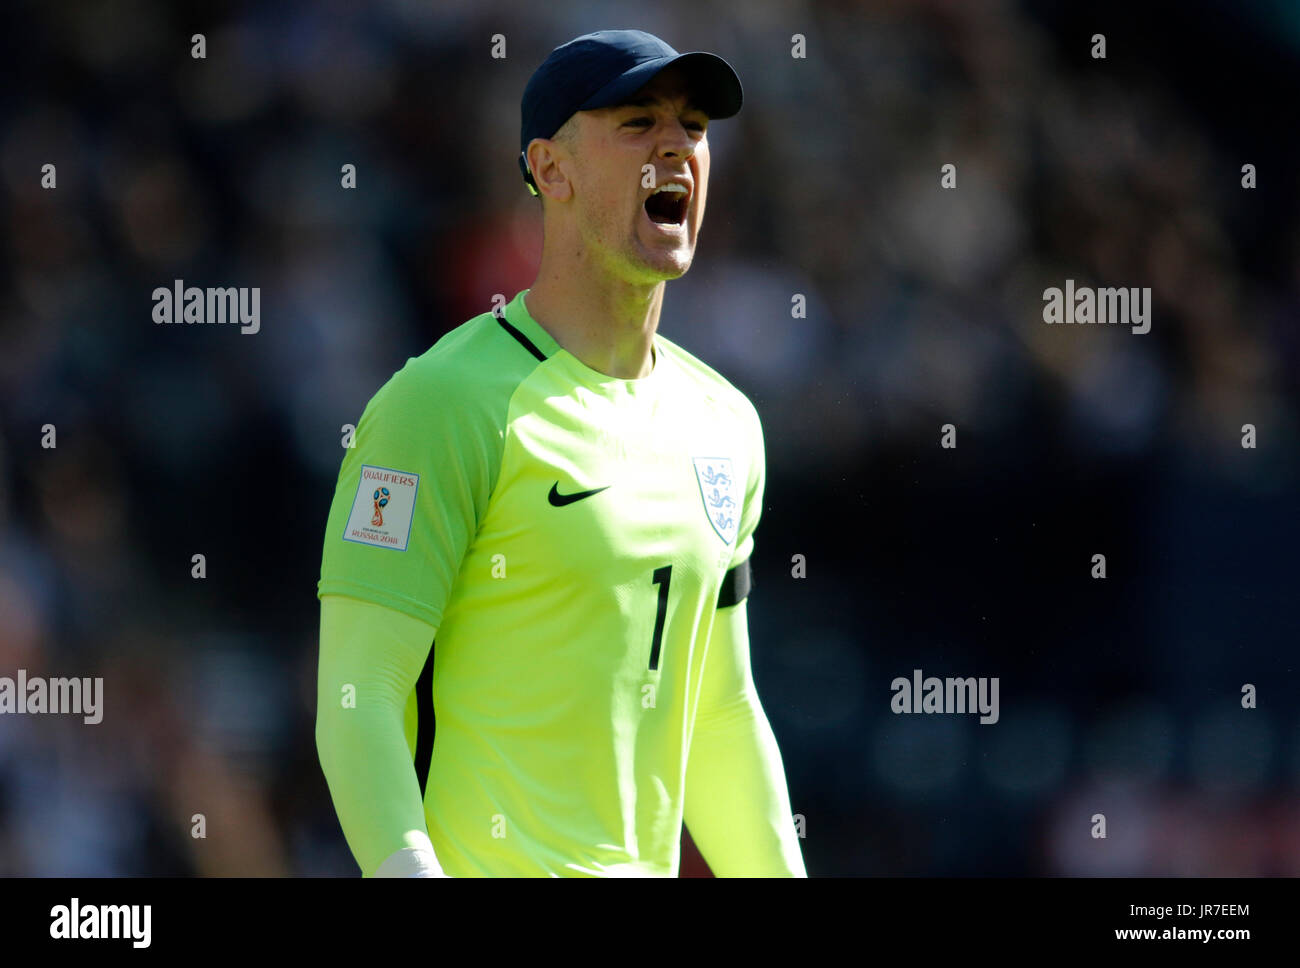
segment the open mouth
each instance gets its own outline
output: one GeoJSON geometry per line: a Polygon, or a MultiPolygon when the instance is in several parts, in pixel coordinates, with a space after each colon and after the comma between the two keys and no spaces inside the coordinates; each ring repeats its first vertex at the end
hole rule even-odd
{"type": "Polygon", "coordinates": [[[645,211],[651,220],[657,224],[668,225],[682,225],[685,219],[689,202],[689,195],[684,186],[674,183],[666,183],[650,195],[644,204],[645,211]]]}

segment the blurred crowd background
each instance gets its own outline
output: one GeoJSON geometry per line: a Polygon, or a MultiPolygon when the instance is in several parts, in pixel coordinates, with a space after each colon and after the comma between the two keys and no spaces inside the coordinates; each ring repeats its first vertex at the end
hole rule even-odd
{"type": "Polygon", "coordinates": [[[1293,114],[1300,82],[1300,14],[1288,2],[957,2],[502,2],[483,0],[167,4],[157,0],[49,4],[18,1],[0,13],[0,245],[0,675],[104,676],[104,722],[92,727],[71,716],[0,716],[0,875],[356,875],[314,749],[318,564],[342,434],[389,375],[452,328],[533,282],[541,218],[515,167],[522,86],[551,48],[593,28],[634,26],[729,59],[746,85],[743,113],[710,127],[713,163],[708,210],[694,268],[667,288],[661,331],[721,371],[753,399],[765,424],[769,478],[750,612],[756,682],[781,746],[810,874],[1300,874],[1300,678],[1296,673],[1300,351],[1300,154],[1293,114]],[[189,285],[261,287],[262,331],[153,324],[151,292],[177,278],[189,285]],[[1000,721],[890,713],[890,681],[920,668],[926,675],[1000,678],[1000,721]],[[1045,325],[1042,291],[1066,284],[1152,288],[1152,331],[1045,325]],[[340,189],[340,166],[357,165],[357,189],[340,189]],[[39,187],[44,163],[57,164],[57,190],[39,187]],[[941,165],[956,165],[957,190],[940,188],[941,165]],[[206,34],[207,59],[190,58],[194,32],[206,34]],[[957,426],[957,449],[939,447],[944,423],[957,426]],[[1243,684],[1258,688],[1258,709],[1241,708],[1243,684]],[[57,426],[57,449],[39,446],[44,424],[57,426]],[[193,554],[207,556],[207,579],[191,578],[193,554]],[[1243,189],[1241,165],[1256,165],[1258,188],[1243,189]],[[791,318],[794,293],[807,297],[807,318],[791,318]],[[1093,33],[1106,35],[1107,58],[1092,58],[1093,33]],[[1257,427],[1258,447],[1241,447],[1242,425],[1257,427]],[[1090,836],[1096,813],[1107,816],[1107,839],[1090,836]],[[1089,577],[1100,552],[1109,577],[1089,577]]]}

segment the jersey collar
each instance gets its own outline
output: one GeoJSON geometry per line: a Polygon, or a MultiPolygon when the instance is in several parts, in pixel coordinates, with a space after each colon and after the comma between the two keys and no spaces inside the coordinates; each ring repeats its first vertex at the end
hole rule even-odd
{"type": "Polygon", "coordinates": [[[656,335],[653,343],[654,365],[650,374],[643,378],[631,379],[616,378],[591,369],[570,353],[562,349],[557,342],[528,312],[524,297],[529,290],[522,290],[503,310],[506,320],[526,337],[549,359],[559,353],[580,383],[593,386],[620,386],[630,394],[652,393],[658,388],[663,379],[665,356],[660,338],[656,335]]]}
{"type": "Polygon", "coordinates": [[[555,339],[538,323],[530,316],[523,297],[530,290],[521,290],[502,311],[507,321],[524,335],[548,358],[554,355],[560,348],[555,339]]]}

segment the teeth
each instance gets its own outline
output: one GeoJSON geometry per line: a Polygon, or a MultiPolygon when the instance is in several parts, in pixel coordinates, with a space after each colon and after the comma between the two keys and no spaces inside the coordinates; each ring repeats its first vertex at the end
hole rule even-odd
{"type": "Polygon", "coordinates": [[[686,187],[678,183],[670,182],[659,186],[652,194],[657,194],[661,192],[668,191],[685,194],[687,191],[686,187]]]}

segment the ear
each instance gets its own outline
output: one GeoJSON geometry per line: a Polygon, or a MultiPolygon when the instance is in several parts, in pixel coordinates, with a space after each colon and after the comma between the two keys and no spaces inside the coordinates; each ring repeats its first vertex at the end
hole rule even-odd
{"type": "Polygon", "coordinates": [[[527,147],[526,157],[535,182],[540,194],[556,201],[567,201],[573,196],[573,188],[570,178],[570,169],[571,157],[562,143],[554,140],[537,138],[532,140],[527,147]]]}

